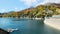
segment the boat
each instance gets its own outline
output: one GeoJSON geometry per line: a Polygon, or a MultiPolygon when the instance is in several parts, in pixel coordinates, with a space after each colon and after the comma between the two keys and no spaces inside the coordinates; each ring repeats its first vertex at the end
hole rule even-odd
{"type": "Polygon", "coordinates": [[[7,29],[7,32],[11,32],[19,30],[17,28],[15,29],[7,29]]]}
{"type": "Polygon", "coordinates": [[[60,15],[54,15],[51,17],[45,17],[44,24],[45,24],[52,27],[60,30],[60,15]]]}

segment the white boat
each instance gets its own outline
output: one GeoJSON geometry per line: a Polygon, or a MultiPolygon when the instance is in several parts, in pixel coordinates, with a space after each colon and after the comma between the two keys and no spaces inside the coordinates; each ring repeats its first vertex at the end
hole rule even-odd
{"type": "Polygon", "coordinates": [[[7,32],[11,32],[19,30],[17,28],[15,29],[8,29],[7,32]]]}
{"type": "Polygon", "coordinates": [[[60,15],[54,15],[54,16],[47,18],[45,18],[44,23],[44,24],[48,25],[52,27],[60,30],[60,15]]]}

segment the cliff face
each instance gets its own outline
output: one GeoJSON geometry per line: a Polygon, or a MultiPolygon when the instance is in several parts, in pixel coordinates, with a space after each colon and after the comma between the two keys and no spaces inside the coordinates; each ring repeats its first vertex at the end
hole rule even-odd
{"type": "Polygon", "coordinates": [[[28,18],[36,17],[40,18],[42,15],[49,16],[56,15],[60,14],[60,13],[57,13],[59,12],[55,10],[60,9],[60,4],[55,3],[51,3],[48,5],[49,4],[45,5],[40,5],[36,7],[32,7],[27,9],[15,12],[7,13],[8,14],[3,14],[3,17],[30,17],[28,18]],[[50,12],[50,13],[49,14],[49,12],[50,12]]]}

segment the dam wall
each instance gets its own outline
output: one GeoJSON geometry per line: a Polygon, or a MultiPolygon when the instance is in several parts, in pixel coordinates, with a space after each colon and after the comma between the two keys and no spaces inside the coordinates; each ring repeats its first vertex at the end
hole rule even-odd
{"type": "Polygon", "coordinates": [[[44,24],[45,24],[52,27],[60,30],[60,19],[50,18],[51,19],[46,19],[44,20],[44,24]]]}

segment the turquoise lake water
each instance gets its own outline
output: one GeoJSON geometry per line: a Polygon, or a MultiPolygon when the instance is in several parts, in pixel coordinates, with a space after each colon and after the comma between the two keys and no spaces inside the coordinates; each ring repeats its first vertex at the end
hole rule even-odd
{"type": "Polygon", "coordinates": [[[3,30],[12,29],[16,29],[17,28],[19,30],[11,32],[10,34],[60,34],[60,30],[58,30],[49,26],[45,25],[43,21],[41,20],[37,20],[29,19],[25,19],[17,18],[19,19],[15,18],[0,18],[0,28],[5,29],[3,30]]]}

